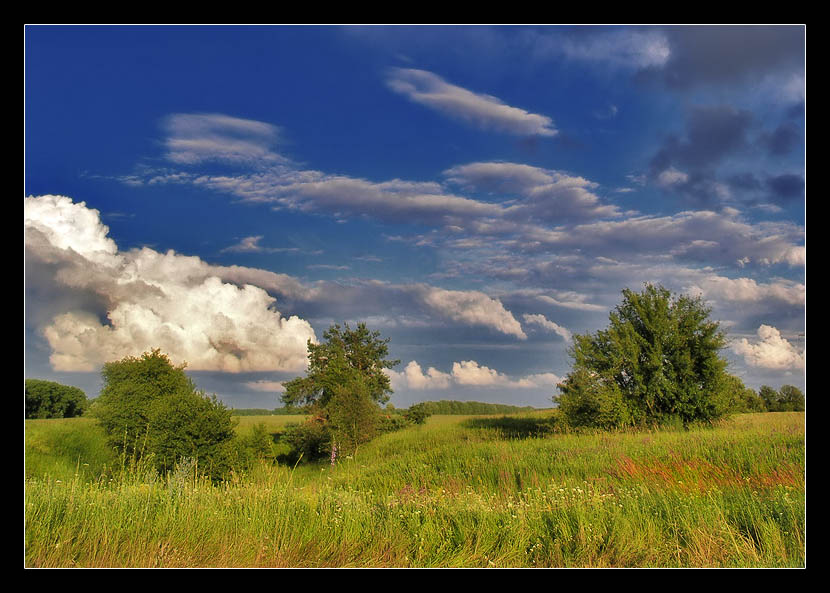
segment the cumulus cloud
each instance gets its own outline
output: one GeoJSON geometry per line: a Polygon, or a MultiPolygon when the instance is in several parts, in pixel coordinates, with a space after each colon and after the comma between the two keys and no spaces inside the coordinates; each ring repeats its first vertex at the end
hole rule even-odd
{"type": "Polygon", "coordinates": [[[443,390],[455,387],[468,387],[491,388],[495,387],[528,389],[552,387],[562,380],[553,373],[540,373],[518,378],[514,378],[472,360],[454,362],[450,373],[445,373],[430,366],[425,373],[416,361],[410,361],[402,372],[386,370],[393,384],[393,388],[400,389],[423,390],[443,390]]]}
{"type": "MultiPolygon", "coordinates": [[[[24,207],[27,266],[49,265],[57,270],[53,280],[58,290],[70,288],[97,296],[104,310],[67,310],[56,315],[41,329],[51,348],[50,362],[56,371],[93,371],[107,361],[160,348],[174,360],[187,363],[189,369],[231,372],[277,370],[301,371],[306,365],[306,342],[316,338],[309,322],[296,317],[285,318],[273,308],[275,300],[261,287],[224,282],[203,260],[170,252],[162,253],[146,248],[121,253],[109,237],[97,211],[62,196],[26,197],[24,207]]],[[[29,307],[42,306],[37,302],[28,302],[29,307]]]]}
{"type": "Polygon", "coordinates": [[[408,288],[413,291],[421,301],[432,310],[453,320],[473,325],[479,325],[492,328],[507,335],[511,335],[523,340],[527,337],[520,324],[499,300],[490,297],[484,293],[477,291],[464,291],[448,290],[425,285],[414,285],[408,288]]]}
{"type": "Polygon", "coordinates": [[[396,68],[390,71],[386,82],[390,89],[405,96],[411,100],[469,124],[483,129],[523,136],[554,136],[558,133],[551,118],[507,105],[495,97],[483,94],[479,94],[449,83],[433,73],[424,70],[396,68]]]}
{"type": "Polygon", "coordinates": [[[523,318],[526,323],[537,325],[545,329],[553,332],[561,336],[564,340],[569,341],[572,339],[572,335],[569,330],[548,319],[543,314],[524,314],[523,318]]]}
{"type": "Polygon", "coordinates": [[[745,338],[732,343],[732,350],[737,354],[743,357],[744,361],[750,366],[770,370],[776,370],[780,371],[805,369],[806,364],[805,355],[784,338],[776,327],[761,325],[757,331],[758,340],[754,344],[745,338]]]}
{"type": "Polygon", "coordinates": [[[760,283],[751,278],[731,278],[715,275],[707,275],[695,284],[687,287],[688,292],[703,294],[709,300],[724,302],[747,303],[779,303],[783,305],[802,306],[806,304],[806,285],[789,280],[782,279],[767,283],[760,283]]]}
{"type": "Polygon", "coordinates": [[[452,376],[446,373],[439,371],[433,367],[429,367],[425,374],[417,361],[410,361],[405,368],[403,372],[403,377],[405,380],[405,385],[410,389],[420,390],[433,389],[445,389],[450,387],[452,380],[452,376]]]}

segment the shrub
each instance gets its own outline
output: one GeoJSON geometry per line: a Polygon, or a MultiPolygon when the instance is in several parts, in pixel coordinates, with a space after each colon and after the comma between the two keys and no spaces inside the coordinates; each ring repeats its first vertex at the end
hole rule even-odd
{"type": "Polygon", "coordinates": [[[288,456],[288,461],[297,462],[301,460],[314,461],[330,456],[332,443],[332,436],[325,417],[315,416],[301,424],[291,424],[286,427],[279,440],[290,447],[290,452],[288,456]]]}
{"type": "Polygon", "coordinates": [[[217,479],[231,467],[234,426],[231,413],[215,396],[209,397],[197,390],[191,380],[184,372],[184,366],[174,366],[167,357],[157,349],[138,357],[127,357],[119,361],[106,363],[102,371],[104,385],[96,401],[95,414],[106,433],[110,444],[125,455],[137,459],[151,454],[155,468],[163,472],[171,471],[182,458],[192,458],[203,473],[217,479]]]}
{"type": "Polygon", "coordinates": [[[413,424],[420,425],[425,423],[427,419],[431,414],[429,411],[427,406],[423,403],[419,403],[409,407],[404,413],[405,419],[413,424]]]}

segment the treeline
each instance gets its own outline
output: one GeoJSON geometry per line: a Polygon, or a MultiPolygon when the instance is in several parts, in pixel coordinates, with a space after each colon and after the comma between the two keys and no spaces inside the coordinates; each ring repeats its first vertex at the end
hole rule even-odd
{"type": "Polygon", "coordinates": [[[236,408],[230,410],[233,416],[250,416],[273,415],[299,415],[311,413],[307,409],[287,406],[274,409],[256,408],[236,408]]]}
{"type": "Polygon", "coordinates": [[[791,385],[784,385],[778,390],[766,385],[761,386],[758,392],[745,386],[738,377],[730,377],[731,384],[730,389],[733,412],[804,412],[806,406],[804,393],[796,387],[791,385]]]}
{"type": "Polygon", "coordinates": [[[439,401],[429,401],[418,403],[429,415],[479,415],[508,414],[525,412],[534,410],[535,408],[528,406],[520,406],[472,401],[441,400],[439,401]]]}
{"type": "Polygon", "coordinates": [[[24,387],[24,413],[26,419],[40,419],[65,418],[81,416],[89,407],[89,401],[83,391],[77,387],[64,385],[56,382],[37,379],[26,379],[24,387]]]}

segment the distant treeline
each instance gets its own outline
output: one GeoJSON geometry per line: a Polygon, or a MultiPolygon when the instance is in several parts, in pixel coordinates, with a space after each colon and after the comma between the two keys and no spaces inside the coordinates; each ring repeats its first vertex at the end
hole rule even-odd
{"type": "MultiPolygon", "coordinates": [[[[476,415],[507,414],[531,411],[537,409],[530,406],[520,406],[472,401],[441,400],[435,401],[419,402],[418,407],[429,415],[476,415]]],[[[247,408],[231,409],[232,414],[238,416],[283,415],[309,414],[310,410],[304,407],[280,407],[275,409],[253,408],[247,408]]],[[[406,413],[407,408],[396,408],[387,405],[387,410],[402,414],[406,413]]]]}
{"type": "Polygon", "coordinates": [[[474,415],[507,414],[533,411],[535,408],[528,406],[523,407],[504,404],[488,403],[473,401],[439,400],[441,401],[430,401],[418,403],[431,415],[474,415]]]}
{"type": "Polygon", "coordinates": [[[274,409],[247,408],[231,409],[232,415],[241,416],[279,415],[296,415],[309,413],[309,411],[303,408],[289,407],[281,407],[274,409]]]}

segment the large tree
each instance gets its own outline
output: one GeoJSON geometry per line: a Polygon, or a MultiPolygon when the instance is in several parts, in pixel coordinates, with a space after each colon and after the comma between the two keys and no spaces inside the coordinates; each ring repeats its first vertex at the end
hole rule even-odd
{"type": "Polygon", "coordinates": [[[386,403],[392,391],[389,376],[383,371],[399,364],[400,360],[387,360],[389,339],[381,339],[379,331],[370,331],[362,321],[353,329],[346,323],[343,328],[338,324],[332,325],[323,335],[323,341],[319,344],[308,342],[309,365],[306,377],[299,377],[285,383],[285,390],[281,398],[284,404],[292,406],[314,405],[325,408],[337,390],[345,385],[360,384],[361,388],[374,403],[381,404],[386,403]]]}
{"type": "Polygon", "coordinates": [[[623,301],[609,315],[610,323],[607,329],[592,334],[576,335],[571,352],[574,362],[572,371],[559,386],[560,394],[554,398],[568,421],[573,425],[611,427],[680,421],[684,423],[716,419],[729,411],[731,403],[727,363],[719,354],[726,344],[726,337],[718,323],[709,318],[710,310],[698,297],[672,295],[665,287],[647,284],[642,292],[623,290],[623,301]]]}

